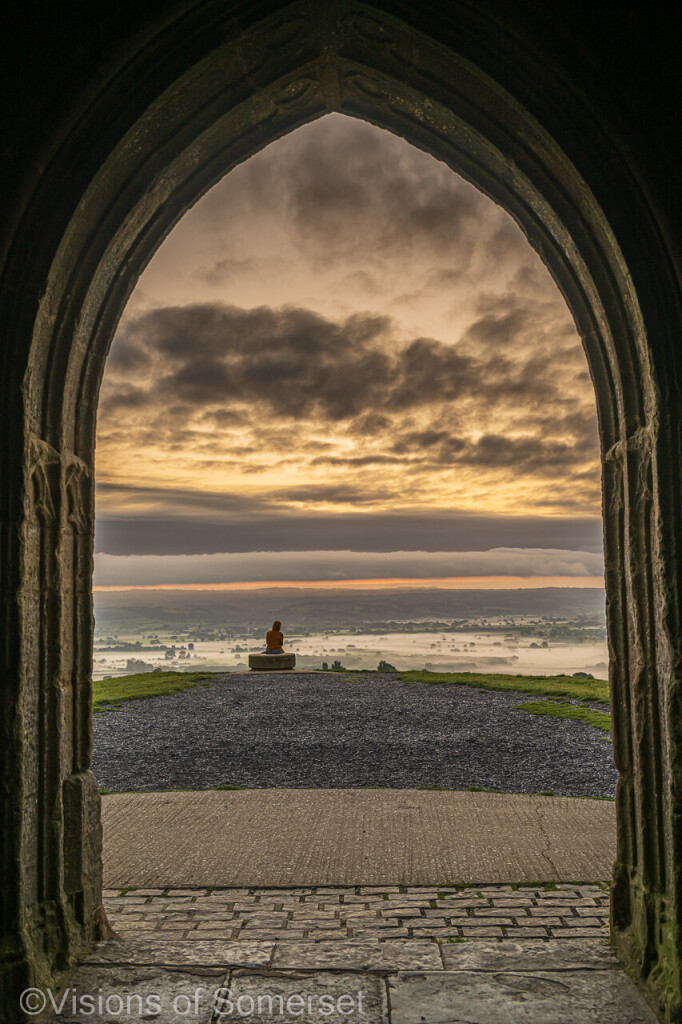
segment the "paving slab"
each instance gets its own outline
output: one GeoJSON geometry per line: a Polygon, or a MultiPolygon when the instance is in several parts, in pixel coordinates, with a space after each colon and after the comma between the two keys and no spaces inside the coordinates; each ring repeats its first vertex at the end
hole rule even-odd
{"type": "Polygon", "coordinates": [[[591,882],[610,877],[615,856],[615,808],[612,802],[575,798],[451,791],[336,789],[262,789],[258,790],[112,794],[103,796],[104,882],[108,888],[128,886],[152,888],[204,886],[425,885],[550,882],[591,882]]]}
{"type": "Polygon", "coordinates": [[[270,963],[275,946],[274,941],[226,941],[218,939],[200,939],[186,940],[161,937],[155,934],[152,939],[129,938],[124,940],[108,940],[98,943],[85,959],[84,964],[117,965],[134,964],[142,966],[159,966],[178,967],[191,965],[205,967],[266,966],[270,963]]]}
{"type": "Polygon", "coordinates": [[[445,970],[482,971],[548,971],[621,969],[620,964],[612,948],[602,939],[567,940],[560,942],[536,941],[530,939],[521,941],[503,940],[495,943],[479,942],[444,944],[440,947],[445,970]]]}
{"type": "Polygon", "coordinates": [[[223,987],[226,982],[226,972],[221,969],[170,970],[152,966],[119,966],[85,965],[78,969],[63,990],[54,997],[57,1001],[57,1012],[49,1018],[51,1024],[112,1024],[116,1021],[123,1021],[127,1024],[147,1024],[151,1021],[161,1021],[165,1024],[185,1024],[189,1019],[194,1024],[211,1024],[213,1019],[214,991],[223,987]]]}
{"type": "Polygon", "coordinates": [[[453,972],[400,974],[389,978],[389,995],[391,1010],[391,1024],[478,1024],[612,1024],[658,1024],[655,1016],[624,972],[608,970],[600,971],[542,972],[526,973],[500,972],[453,972]]]}
{"type": "Polygon", "coordinates": [[[362,971],[370,970],[395,971],[402,969],[417,969],[438,970],[442,968],[439,945],[426,940],[380,941],[376,939],[347,939],[343,942],[318,942],[310,941],[277,943],[272,960],[272,967],[293,969],[308,968],[312,969],[327,968],[349,968],[362,971]]]}
{"type": "Polygon", "coordinates": [[[248,1020],[249,1024],[270,1024],[274,1021],[296,1021],[302,1024],[318,1024],[322,1021],[338,1024],[342,1022],[361,1022],[365,1024],[385,1024],[387,1017],[386,989],[383,979],[369,975],[321,971],[311,974],[296,972],[284,972],[276,974],[235,971],[230,980],[229,1004],[224,1004],[226,1013],[216,1015],[216,1024],[225,1024],[236,1019],[248,1020]]]}

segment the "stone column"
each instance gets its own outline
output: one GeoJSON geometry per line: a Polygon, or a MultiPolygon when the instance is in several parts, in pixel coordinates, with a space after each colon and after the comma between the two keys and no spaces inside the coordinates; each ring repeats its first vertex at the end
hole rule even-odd
{"type": "Polygon", "coordinates": [[[59,451],[35,436],[28,444],[23,501],[15,504],[18,518],[5,524],[6,569],[13,567],[14,600],[6,603],[3,625],[10,635],[11,657],[3,682],[2,782],[3,792],[3,881],[0,908],[3,957],[0,1020],[19,1020],[18,995],[27,986],[54,987],[59,976],[86,945],[107,929],[101,906],[101,845],[100,796],[90,768],[92,740],[91,697],[92,617],[91,576],[94,526],[91,470],[69,451],[59,451]]]}
{"type": "MultiPolygon", "coordinates": [[[[617,791],[617,853],[611,899],[613,941],[622,960],[666,1021],[682,1021],[680,921],[680,880],[682,857],[679,787],[682,768],[679,643],[679,585],[675,560],[680,531],[679,518],[661,506],[661,497],[679,486],[679,465],[674,463],[675,440],[643,427],[605,452],[604,467],[606,581],[615,764],[619,771],[617,791]]],[[[676,412],[670,408],[663,419],[676,412]]]]}

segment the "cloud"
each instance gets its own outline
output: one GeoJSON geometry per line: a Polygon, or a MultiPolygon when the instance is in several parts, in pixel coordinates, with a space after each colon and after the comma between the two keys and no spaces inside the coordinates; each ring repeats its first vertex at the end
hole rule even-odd
{"type": "Polygon", "coordinates": [[[385,131],[345,116],[331,115],[283,141],[269,164],[264,163],[260,176],[250,178],[249,203],[263,202],[263,196],[276,197],[288,208],[294,228],[302,239],[329,251],[332,238],[336,249],[359,248],[369,229],[372,234],[381,226],[383,247],[396,246],[405,241],[451,251],[455,248],[466,223],[476,219],[488,204],[481,193],[436,160],[385,131]]]}
{"type": "MultiPolygon", "coordinates": [[[[496,345],[483,345],[473,350],[426,337],[404,338],[396,321],[387,315],[357,314],[336,321],[299,307],[245,309],[217,302],[156,309],[128,317],[123,332],[128,365],[136,348],[142,353],[135,382],[114,363],[102,388],[99,445],[131,446],[160,453],[190,461],[202,471],[230,470],[257,482],[275,465],[300,477],[304,466],[313,474],[331,473],[328,482],[295,483],[299,503],[377,505],[376,471],[381,473],[381,502],[400,502],[410,480],[414,489],[434,486],[426,474],[444,474],[456,468],[496,474],[498,478],[561,480],[568,508],[577,508],[564,480],[589,467],[597,487],[585,486],[585,502],[598,501],[598,451],[595,410],[589,398],[566,388],[566,376],[533,348],[501,356],[496,345]],[[354,474],[341,482],[339,474],[354,474]]],[[[523,318],[514,311],[504,314],[504,329],[522,329],[523,318]]],[[[498,328],[486,320],[485,337],[488,342],[498,328]]]]}
{"type": "MultiPolygon", "coordinates": [[[[267,496],[227,495],[210,491],[175,488],[134,487],[107,484],[98,486],[98,508],[103,509],[97,516],[96,552],[117,555],[140,554],[204,554],[266,550],[305,550],[312,545],[320,550],[389,551],[401,550],[466,551],[505,547],[525,548],[546,547],[600,553],[602,549],[602,526],[600,517],[494,516],[456,511],[429,513],[397,508],[391,512],[350,512],[346,514],[301,512],[295,503],[311,499],[310,490],[288,490],[267,496]]],[[[352,496],[320,488],[312,496],[327,502],[352,496]]]]}
{"type": "Polygon", "coordinates": [[[197,229],[212,238],[220,237],[227,251],[211,264],[201,266],[202,278],[215,284],[234,271],[241,274],[243,256],[234,256],[233,237],[246,227],[254,243],[264,221],[285,232],[284,244],[289,244],[297,259],[332,266],[355,264],[351,273],[364,272],[387,262],[413,264],[416,255],[461,276],[486,240],[490,242],[489,264],[517,263],[528,254],[528,243],[515,223],[480,191],[435,158],[411,146],[387,131],[346,115],[330,114],[287,135],[232,171],[206,195],[190,214],[197,229]]]}
{"type": "Polygon", "coordinates": [[[472,341],[489,345],[510,345],[527,326],[531,317],[527,309],[516,308],[499,315],[487,314],[474,321],[468,329],[468,336],[472,341]]]}
{"type": "MultiPolygon", "coordinates": [[[[373,431],[380,416],[467,398],[488,404],[524,400],[531,405],[556,401],[561,412],[562,387],[546,360],[533,353],[511,360],[464,351],[428,336],[401,342],[399,326],[386,315],[356,314],[337,322],[298,307],[243,309],[217,302],[153,310],[127,320],[124,343],[128,352],[136,345],[145,358],[140,361],[154,370],[147,378],[148,405],[166,409],[169,402],[215,411],[218,404],[250,403],[267,408],[270,416],[322,418],[334,421],[357,419],[356,430],[364,423],[373,431]]],[[[102,400],[106,413],[122,405],[143,403],[142,385],[116,384],[116,364],[102,400]]],[[[507,331],[511,319],[518,325],[523,321],[517,310],[496,327],[486,322],[485,338],[507,331]]],[[[583,418],[594,420],[594,410],[583,408],[583,418]]]]}
{"type": "Polygon", "coordinates": [[[102,586],[147,584],[338,580],[359,579],[413,579],[481,576],[562,577],[599,577],[603,572],[603,559],[599,554],[551,549],[528,549],[500,548],[484,552],[472,551],[459,553],[414,551],[374,552],[280,551],[274,558],[272,552],[255,552],[186,556],[127,556],[97,555],[95,561],[95,585],[102,586]]]}
{"type": "Polygon", "coordinates": [[[219,284],[236,276],[252,273],[257,270],[265,269],[261,262],[252,257],[241,259],[224,257],[209,267],[199,267],[195,272],[197,278],[212,284],[219,284]]]}
{"type": "Polygon", "coordinates": [[[446,431],[428,430],[407,435],[394,445],[394,449],[404,455],[412,453],[427,453],[423,459],[424,464],[437,466],[464,465],[489,469],[507,469],[512,465],[516,473],[551,475],[559,475],[574,469],[580,461],[594,456],[594,446],[589,438],[584,438],[576,443],[565,443],[554,440],[546,441],[539,436],[511,437],[504,435],[485,435],[475,440],[465,437],[451,436],[446,431]]]}
{"type": "Polygon", "coordinates": [[[379,253],[406,244],[456,256],[461,262],[463,254],[462,240],[467,227],[473,225],[487,203],[478,191],[432,158],[388,135],[378,133],[373,127],[337,117],[317,126],[317,131],[297,140],[296,159],[288,164],[282,159],[277,170],[295,228],[305,244],[330,251],[329,239],[333,237],[332,260],[369,244],[379,253]]]}
{"type": "MultiPolygon", "coordinates": [[[[246,310],[217,303],[158,309],[130,319],[126,325],[125,341],[128,348],[136,343],[156,371],[148,383],[148,404],[164,406],[170,398],[202,408],[236,401],[268,407],[273,416],[318,416],[336,420],[363,413],[372,402],[380,399],[383,379],[396,373],[390,358],[377,342],[391,327],[388,316],[355,315],[338,324],[307,310],[295,308],[277,310],[266,307],[246,310]]],[[[102,400],[106,414],[128,401],[126,389],[109,386],[102,400]]]]}
{"type": "Polygon", "coordinates": [[[115,395],[105,399],[100,408],[106,413],[111,409],[123,410],[127,408],[147,408],[149,405],[150,396],[148,391],[142,387],[125,383],[123,383],[116,390],[115,395]]]}

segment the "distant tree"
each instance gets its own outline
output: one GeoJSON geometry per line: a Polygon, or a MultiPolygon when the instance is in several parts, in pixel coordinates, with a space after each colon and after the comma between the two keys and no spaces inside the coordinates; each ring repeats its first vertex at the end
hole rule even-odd
{"type": "Polygon", "coordinates": [[[331,671],[345,671],[345,668],[339,660],[335,660],[331,666],[331,671]]]}
{"type": "Polygon", "coordinates": [[[151,671],[154,666],[140,659],[130,658],[126,662],[126,672],[139,673],[145,673],[151,671]]]}
{"type": "Polygon", "coordinates": [[[323,661],[322,664],[322,670],[324,671],[328,671],[329,669],[329,664],[325,661],[323,661]]]}
{"type": "Polygon", "coordinates": [[[382,672],[393,672],[397,671],[396,667],[384,660],[381,660],[377,667],[377,671],[382,672]]]}

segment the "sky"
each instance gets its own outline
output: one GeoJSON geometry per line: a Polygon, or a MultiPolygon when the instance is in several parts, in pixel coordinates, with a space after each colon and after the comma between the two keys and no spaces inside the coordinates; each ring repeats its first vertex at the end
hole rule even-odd
{"type": "Polygon", "coordinates": [[[567,585],[602,585],[599,452],[594,394],[585,356],[569,310],[543,263],[511,216],[445,165],[385,130],[333,113],[292,132],[233,169],[183,216],[143,272],[124,312],[106,366],[99,407],[96,459],[96,586],[294,582],[441,580],[464,587],[476,579],[567,585]]]}

